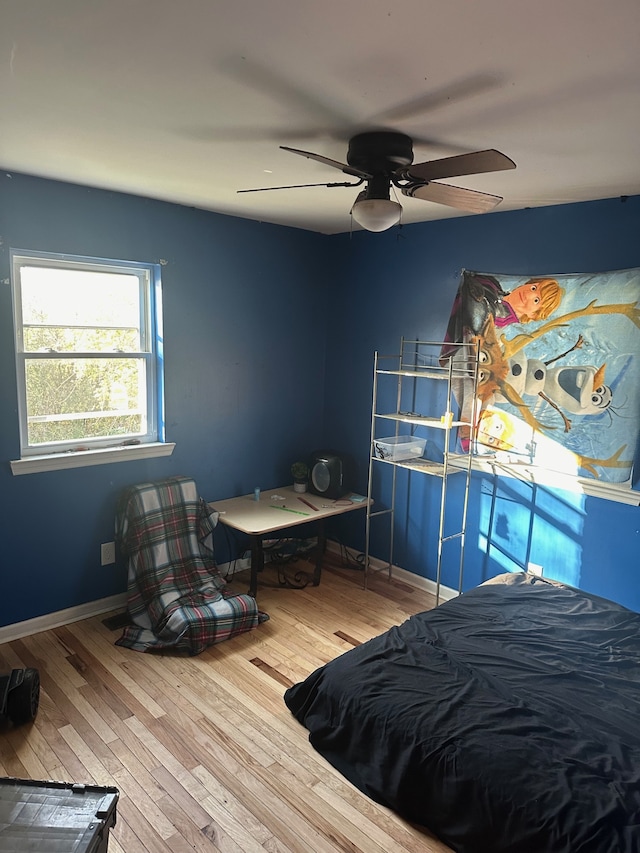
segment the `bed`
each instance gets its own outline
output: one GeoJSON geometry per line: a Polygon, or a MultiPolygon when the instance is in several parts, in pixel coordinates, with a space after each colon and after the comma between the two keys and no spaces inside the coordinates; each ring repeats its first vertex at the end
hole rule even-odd
{"type": "Polygon", "coordinates": [[[310,744],[362,792],[413,822],[426,826],[457,853],[638,853],[640,849],[640,615],[617,604],[523,572],[499,576],[430,611],[423,612],[324,665],[285,692],[286,706],[309,731],[310,744]]]}

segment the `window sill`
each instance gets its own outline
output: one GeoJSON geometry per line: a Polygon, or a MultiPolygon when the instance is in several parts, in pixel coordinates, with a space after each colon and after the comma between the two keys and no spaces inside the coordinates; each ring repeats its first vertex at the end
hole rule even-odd
{"type": "Polygon", "coordinates": [[[63,453],[26,457],[19,460],[12,460],[10,464],[13,475],[37,473],[48,471],[91,466],[159,457],[170,456],[175,448],[175,443],[152,442],[138,445],[103,448],[78,452],[63,453]]]}

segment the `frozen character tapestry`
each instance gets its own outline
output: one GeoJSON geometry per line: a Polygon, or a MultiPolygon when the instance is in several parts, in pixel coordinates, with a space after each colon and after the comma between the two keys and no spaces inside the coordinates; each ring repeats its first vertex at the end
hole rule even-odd
{"type": "MultiPolygon", "coordinates": [[[[476,452],[507,462],[519,462],[569,474],[620,483],[630,480],[640,424],[640,268],[603,273],[525,277],[464,271],[449,321],[440,361],[463,359],[460,341],[478,344],[479,372],[475,404],[466,382],[456,386],[456,397],[469,421],[475,411],[476,452]]],[[[463,446],[468,447],[469,432],[459,435],[463,446]]]]}

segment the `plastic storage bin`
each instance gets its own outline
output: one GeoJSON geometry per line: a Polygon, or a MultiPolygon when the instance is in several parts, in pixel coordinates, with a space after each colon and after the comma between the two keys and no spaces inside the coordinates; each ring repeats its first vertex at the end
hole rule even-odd
{"type": "Polygon", "coordinates": [[[9,778],[2,778],[0,785],[0,853],[90,853],[107,853],[110,828],[116,823],[116,806],[119,795],[117,788],[47,781],[42,782],[9,778]]]}
{"type": "Polygon", "coordinates": [[[423,455],[426,444],[426,439],[407,435],[375,439],[373,443],[374,455],[379,458],[391,461],[400,461],[420,457],[423,455]]]}

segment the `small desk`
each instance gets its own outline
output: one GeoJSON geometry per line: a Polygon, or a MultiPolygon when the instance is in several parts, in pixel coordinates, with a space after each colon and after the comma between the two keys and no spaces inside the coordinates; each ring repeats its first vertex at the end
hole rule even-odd
{"type": "Polygon", "coordinates": [[[326,547],[325,519],[366,507],[372,502],[365,498],[357,502],[349,500],[351,493],[336,501],[307,492],[303,493],[295,492],[292,485],[261,491],[258,502],[252,494],[209,503],[210,509],[220,512],[219,522],[249,535],[251,551],[251,574],[249,594],[255,597],[257,590],[257,575],[264,567],[263,536],[272,532],[316,521],[318,525],[318,543],[316,561],[313,577],[313,585],[317,586],[320,581],[323,555],[326,547]],[[315,509],[307,505],[305,501],[312,505],[315,509]]]}

